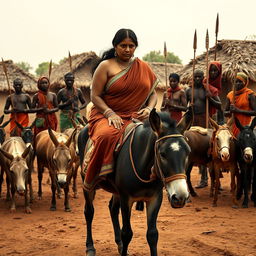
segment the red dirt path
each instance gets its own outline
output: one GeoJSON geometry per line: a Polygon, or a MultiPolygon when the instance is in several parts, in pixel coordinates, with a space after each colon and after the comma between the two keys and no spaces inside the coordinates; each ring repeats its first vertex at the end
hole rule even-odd
{"type": "MultiPolygon", "coordinates": [[[[182,209],[174,209],[170,208],[166,195],[159,214],[158,221],[159,238],[158,247],[159,256],[223,255],[228,256],[256,256],[256,210],[251,201],[248,209],[231,209],[231,198],[229,190],[229,175],[225,173],[221,182],[224,190],[219,197],[218,207],[213,208],[209,196],[209,187],[198,190],[199,197],[195,198],[182,209]]],[[[3,194],[0,200],[0,255],[61,256],[85,255],[85,222],[83,214],[83,208],[84,202],[81,187],[80,177],[78,177],[79,185],[79,199],[71,198],[72,213],[64,212],[63,198],[57,200],[57,212],[49,211],[51,194],[50,187],[46,182],[49,173],[45,172],[43,187],[43,198],[40,202],[36,197],[37,185],[37,174],[33,174],[35,200],[32,206],[32,214],[28,215],[24,213],[24,199],[17,196],[17,211],[13,214],[9,213],[9,203],[5,202],[5,183],[3,187],[3,194]]],[[[118,256],[113,234],[108,208],[109,194],[99,189],[95,202],[95,217],[93,225],[93,232],[95,245],[98,256],[118,256]]],[[[145,212],[139,212],[134,210],[132,216],[132,226],[134,235],[129,248],[130,256],[141,256],[150,255],[145,235],[146,223],[145,212]]],[[[192,179],[194,186],[198,179],[198,173],[195,169],[192,173],[192,179]]]]}

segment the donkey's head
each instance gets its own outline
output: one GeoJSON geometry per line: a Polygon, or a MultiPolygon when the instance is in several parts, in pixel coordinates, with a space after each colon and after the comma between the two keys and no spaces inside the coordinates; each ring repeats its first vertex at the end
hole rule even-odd
{"type": "Polygon", "coordinates": [[[155,109],[151,111],[149,119],[151,126],[153,130],[156,134],[158,138],[155,144],[155,170],[157,175],[163,182],[166,189],[168,193],[168,197],[172,207],[177,208],[184,206],[188,198],[189,194],[186,181],[186,177],[185,173],[188,156],[190,152],[190,148],[183,136],[183,132],[190,127],[191,123],[192,117],[191,109],[186,113],[181,121],[176,126],[176,122],[167,117],[164,113],[157,114],[155,109]]]}
{"type": "Polygon", "coordinates": [[[253,160],[253,154],[255,153],[256,147],[256,137],[253,131],[253,130],[256,125],[256,116],[252,121],[250,125],[247,126],[243,126],[237,118],[235,118],[235,123],[240,132],[237,138],[238,140],[238,145],[241,151],[242,156],[245,162],[247,163],[251,163],[253,160]]]}

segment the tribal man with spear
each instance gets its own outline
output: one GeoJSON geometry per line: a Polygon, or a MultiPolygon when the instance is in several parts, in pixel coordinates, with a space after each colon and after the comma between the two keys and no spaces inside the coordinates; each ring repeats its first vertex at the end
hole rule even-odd
{"type": "Polygon", "coordinates": [[[73,72],[72,65],[72,61],[70,53],[69,54],[69,58],[70,72],[64,75],[64,79],[66,86],[66,87],[60,90],[57,95],[58,105],[59,103],[59,109],[61,110],[60,117],[60,128],[61,132],[64,132],[67,128],[71,128],[73,127],[72,118],[76,119],[81,116],[80,115],[79,111],[85,108],[87,104],[84,98],[82,91],[79,89],[74,87],[74,80],[75,78],[73,72]],[[79,100],[82,105],[79,108],[79,100]]]}
{"type": "Polygon", "coordinates": [[[9,96],[7,97],[4,109],[4,113],[7,114],[11,114],[10,131],[10,136],[19,136],[21,135],[21,131],[17,126],[15,122],[16,121],[17,122],[24,127],[27,127],[29,123],[29,118],[28,113],[30,113],[31,105],[31,100],[28,94],[23,92],[22,90],[23,86],[23,83],[21,79],[17,78],[13,81],[13,85],[15,92],[11,95],[11,90],[7,72],[7,68],[3,59],[2,58],[2,63],[4,72],[7,80],[9,91],[9,96]]]}

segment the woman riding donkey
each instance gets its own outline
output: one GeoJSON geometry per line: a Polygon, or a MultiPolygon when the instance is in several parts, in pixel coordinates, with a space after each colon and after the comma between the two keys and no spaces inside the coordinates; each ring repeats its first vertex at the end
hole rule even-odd
{"type": "Polygon", "coordinates": [[[99,177],[113,172],[113,156],[116,146],[121,139],[125,129],[132,121],[133,118],[141,120],[148,118],[150,111],[155,107],[157,100],[157,96],[154,89],[158,83],[156,76],[147,64],[139,59],[134,57],[134,52],[138,44],[137,38],[134,32],[129,29],[120,29],[116,34],[112,41],[113,47],[104,53],[102,58],[94,73],[92,85],[91,99],[94,105],[91,111],[89,122],[89,135],[93,143],[93,147],[88,166],[83,167],[87,169],[83,187],[88,191],[93,189],[99,177]]]}

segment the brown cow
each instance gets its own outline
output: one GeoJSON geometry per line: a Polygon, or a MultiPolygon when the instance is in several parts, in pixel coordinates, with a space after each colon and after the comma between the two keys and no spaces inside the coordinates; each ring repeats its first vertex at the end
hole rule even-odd
{"type": "MultiPolygon", "coordinates": [[[[10,194],[10,183],[11,185],[11,212],[14,212],[16,210],[15,197],[16,190],[20,195],[24,195],[25,199],[25,213],[31,213],[31,210],[27,194],[27,186],[30,181],[31,171],[28,164],[30,161],[29,157],[30,147],[26,147],[26,145],[20,137],[12,137],[5,141],[0,149],[2,161],[2,166],[7,176],[7,194],[10,194]]],[[[30,187],[33,185],[29,183],[30,187]]]]}
{"type": "Polygon", "coordinates": [[[38,195],[40,200],[42,196],[42,179],[43,175],[44,167],[48,168],[51,179],[52,198],[50,210],[56,210],[56,199],[55,195],[57,187],[63,188],[65,193],[65,199],[64,203],[65,207],[65,211],[70,211],[69,200],[68,196],[69,188],[70,181],[73,175],[73,164],[75,153],[72,146],[70,147],[75,130],[70,137],[61,133],[54,132],[50,129],[38,133],[35,139],[35,149],[37,158],[38,168],[38,195]]]}

